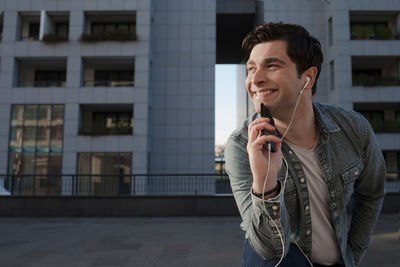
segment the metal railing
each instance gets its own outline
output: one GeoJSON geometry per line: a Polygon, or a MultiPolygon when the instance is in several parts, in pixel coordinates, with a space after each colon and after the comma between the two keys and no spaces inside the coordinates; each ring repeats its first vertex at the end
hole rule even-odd
{"type": "Polygon", "coordinates": [[[19,81],[18,83],[18,87],[66,87],[66,81],[58,80],[53,80],[51,81],[19,81]]]}
{"type": "Polygon", "coordinates": [[[84,86],[87,87],[130,87],[134,86],[134,81],[129,81],[131,80],[126,81],[122,81],[106,80],[99,80],[95,81],[84,81],[84,86]]]}
{"type": "MultiPolygon", "coordinates": [[[[122,196],[145,195],[199,195],[222,194],[232,194],[229,180],[227,175],[211,174],[160,174],[100,175],[94,175],[86,174],[84,175],[0,175],[0,195],[29,196],[122,196]]],[[[397,176],[393,178],[393,173],[388,173],[388,179],[385,185],[385,193],[400,193],[400,180],[397,176]]]]}
{"type": "Polygon", "coordinates": [[[169,174],[117,175],[113,174],[109,175],[94,175],[6,175],[0,176],[0,181],[3,180],[0,184],[0,195],[10,194],[14,196],[118,196],[151,195],[199,195],[222,194],[232,194],[228,177],[227,175],[205,174],[169,174]]]}

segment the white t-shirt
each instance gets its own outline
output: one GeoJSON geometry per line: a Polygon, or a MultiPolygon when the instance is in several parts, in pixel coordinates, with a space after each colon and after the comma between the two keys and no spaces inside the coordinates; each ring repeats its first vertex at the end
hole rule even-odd
{"type": "Polygon", "coordinates": [[[341,258],[340,249],[337,242],[336,236],[332,222],[332,218],[330,210],[328,189],[324,174],[319,162],[317,152],[316,145],[311,149],[304,149],[296,146],[285,141],[296,154],[302,165],[306,179],[310,204],[310,208],[312,225],[312,248],[311,261],[325,265],[331,265],[341,262],[341,258]]]}

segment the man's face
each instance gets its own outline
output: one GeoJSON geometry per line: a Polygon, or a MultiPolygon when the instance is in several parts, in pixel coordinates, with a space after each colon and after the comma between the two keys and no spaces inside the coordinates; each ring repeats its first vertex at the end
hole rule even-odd
{"type": "Polygon", "coordinates": [[[299,79],[295,63],[291,61],[286,51],[286,45],[285,41],[271,41],[258,44],[252,49],[250,56],[246,64],[248,75],[246,79],[246,87],[254,105],[255,110],[260,113],[260,104],[264,103],[273,115],[278,117],[284,112],[291,112],[293,106],[298,98],[301,87],[301,80],[299,79]]]}

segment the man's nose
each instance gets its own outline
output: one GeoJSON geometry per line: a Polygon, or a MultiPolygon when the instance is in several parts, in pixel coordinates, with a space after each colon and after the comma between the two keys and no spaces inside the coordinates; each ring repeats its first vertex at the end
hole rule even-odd
{"type": "Polygon", "coordinates": [[[263,69],[262,68],[258,68],[253,75],[252,79],[252,83],[255,85],[259,85],[265,83],[267,80],[267,78],[265,74],[263,69]]]}

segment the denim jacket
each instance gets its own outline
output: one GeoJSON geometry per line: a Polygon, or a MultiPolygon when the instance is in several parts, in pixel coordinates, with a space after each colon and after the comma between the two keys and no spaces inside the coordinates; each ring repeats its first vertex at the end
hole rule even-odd
{"type": "MultiPolygon", "coordinates": [[[[319,131],[319,139],[317,145],[318,156],[321,167],[325,175],[329,194],[329,202],[333,225],[341,252],[343,263],[347,266],[354,266],[359,263],[370,242],[370,238],[382,206],[384,195],[384,187],[386,172],[384,159],[379,145],[372,129],[364,117],[356,112],[328,104],[313,103],[315,116],[319,131]]],[[[290,242],[296,243],[307,257],[311,260],[312,227],[307,184],[301,164],[296,155],[286,143],[282,142],[282,153],[288,163],[288,175],[285,187],[276,197],[268,200],[263,200],[251,194],[252,178],[246,146],[248,141],[248,125],[257,118],[259,114],[255,113],[245,121],[243,126],[230,136],[225,149],[226,170],[229,176],[233,194],[243,221],[241,226],[255,251],[264,259],[279,259],[283,251],[287,254],[290,242]],[[284,244],[284,251],[282,244],[280,233],[284,244]]],[[[284,163],[278,175],[278,180],[282,186],[287,167],[284,163]]]]}

